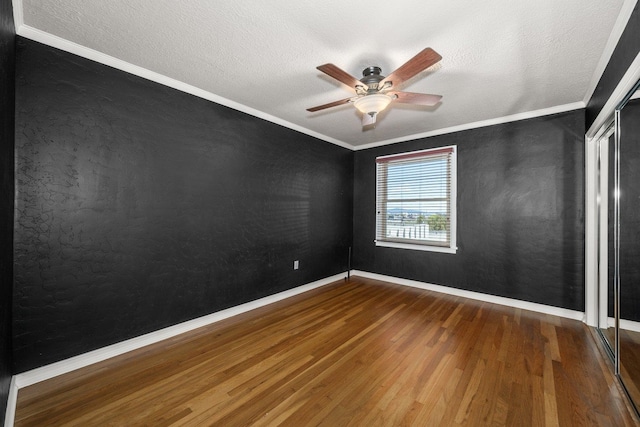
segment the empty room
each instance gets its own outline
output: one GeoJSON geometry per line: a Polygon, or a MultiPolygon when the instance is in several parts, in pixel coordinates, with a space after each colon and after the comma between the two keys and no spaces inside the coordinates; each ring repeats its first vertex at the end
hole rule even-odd
{"type": "Polygon", "coordinates": [[[442,1],[346,2],[155,0],[0,0],[0,417],[5,426],[277,426],[638,426],[640,422],[640,63],[640,6],[636,0],[446,2],[442,1]]]}

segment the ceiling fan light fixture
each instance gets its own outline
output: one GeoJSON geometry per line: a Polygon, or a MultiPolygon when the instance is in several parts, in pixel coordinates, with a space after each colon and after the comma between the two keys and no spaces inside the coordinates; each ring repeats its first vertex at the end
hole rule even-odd
{"type": "Polygon", "coordinates": [[[352,102],[357,109],[362,113],[362,127],[375,124],[377,115],[388,107],[391,102],[418,105],[433,106],[440,102],[442,96],[438,95],[397,91],[398,87],[424,70],[439,62],[443,58],[431,48],[425,48],[386,77],[381,75],[381,68],[377,66],[371,66],[364,69],[362,78],[358,79],[333,64],[329,63],[315,67],[320,71],[355,90],[356,96],[309,108],[306,111],[313,112],[343,105],[352,102]],[[386,91],[393,88],[391,92],[386,91]]]}
{"type": "Polygon", "coordinates": [[[377,93],[364,96],[359,98],[354,102],[354,106],[360,111],[365,114],[375,115],[386,108],[391,102],[393,98],[385,94],[377,93]]]}

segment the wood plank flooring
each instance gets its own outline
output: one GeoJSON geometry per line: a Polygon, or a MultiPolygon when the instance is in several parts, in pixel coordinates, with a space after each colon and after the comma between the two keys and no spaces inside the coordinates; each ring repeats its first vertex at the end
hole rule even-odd
{"type": "Polygon", "coordinates": [[[638,332],[622,329],[620,329],[620,374],[629,394],[635,402],[640,405],[640,333],[638,332]]]}
{"type": "MultiPolygon", "coordinates": [[[[619,330],[620,336],[620,376],[631,398],[636,404],[640,405],[640,333],[634,331],[622,329],[619,330]]],[[[615,347],[615,329],[611,327],[606,329],[601,329],[601,331],[609,343],[611,347],[615,347]]]]}
{"type": "Polygon", "coordinates": [[[19,390],[16,426],[70,425],[79,426],[115,425],[190,426],[210,425],[229,426],[317,426],[504,426],[632,426],[636,424],[588,327],[579,322],[357,277],[347,282],[342,281],[65,375],[19,390]]]}

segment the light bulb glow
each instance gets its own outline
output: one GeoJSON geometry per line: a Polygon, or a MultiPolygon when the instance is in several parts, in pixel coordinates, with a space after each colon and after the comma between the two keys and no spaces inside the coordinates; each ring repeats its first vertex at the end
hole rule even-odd
{"type": "Polygon", "coordinates": [[[378,93],[367,95],[357,99],[354,103],[355,107],[360,111],[365,114],[376,114],[383,110],[391,103],[392,99],[390,96],[384,94],[378,93]]]}

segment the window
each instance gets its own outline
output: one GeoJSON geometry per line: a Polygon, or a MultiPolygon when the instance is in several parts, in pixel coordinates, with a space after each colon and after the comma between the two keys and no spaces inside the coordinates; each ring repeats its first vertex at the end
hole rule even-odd
{"type": "Polygon", "coordinates": [[[456,146],[438,148],[386,156],[376,158],[377,171],[376,196],[376,245],[381,246],[454,253],[456,250],[456,146]]]}

